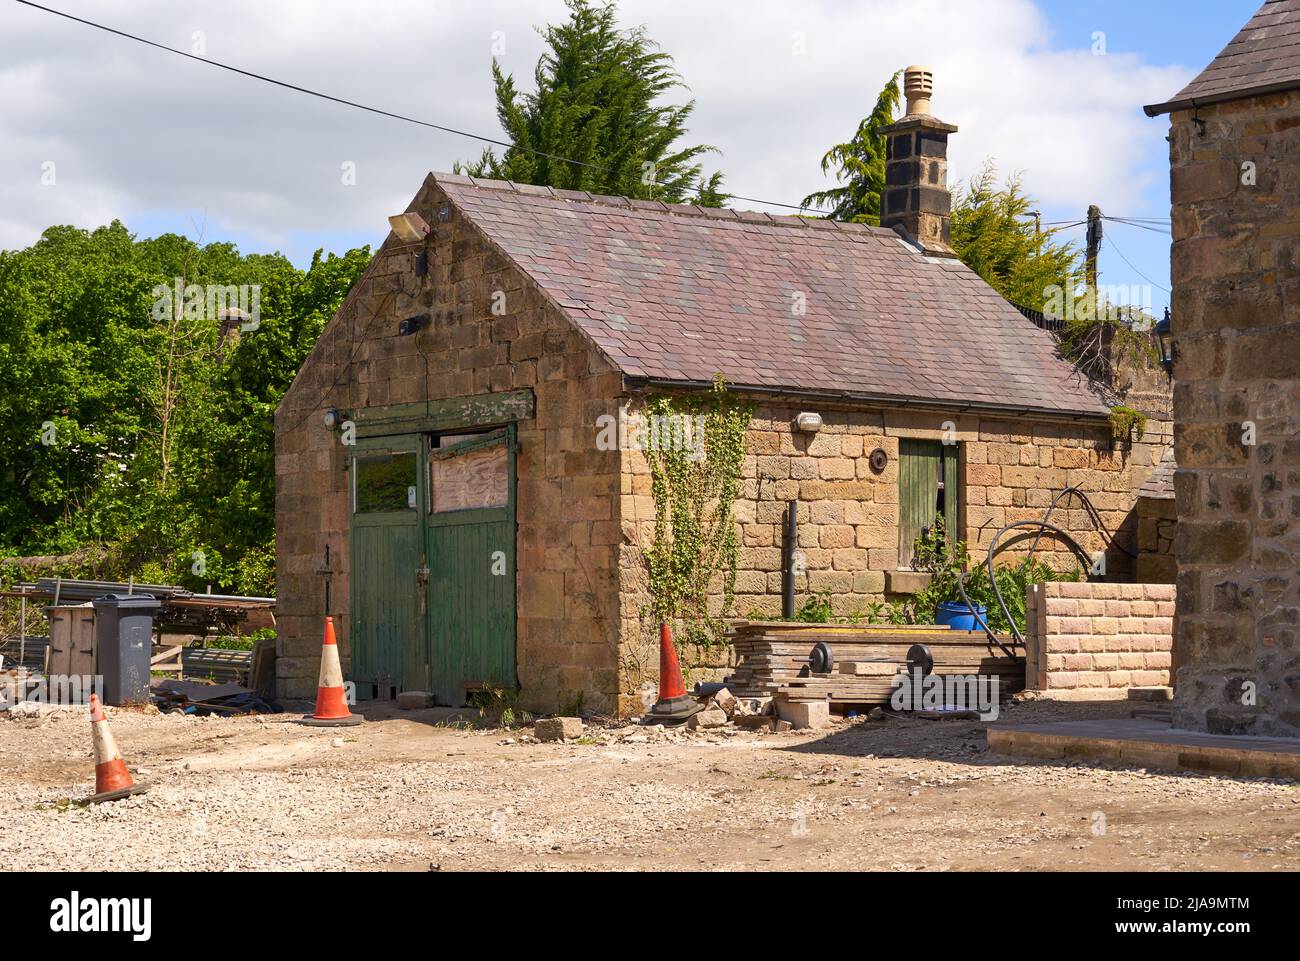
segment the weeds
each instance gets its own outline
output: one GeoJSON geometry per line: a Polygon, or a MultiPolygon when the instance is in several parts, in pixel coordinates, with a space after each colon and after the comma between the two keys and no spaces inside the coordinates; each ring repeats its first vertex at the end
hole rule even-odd
{"type": "Polygon", "coordinates": [[[496,727],[510,728],[526,725],[532,723],[532,714],[518,708],[518,691],[499,688],[489,688],[473,692],[470,697],[470,704],[477,709],[481,718],[496,727]]]}

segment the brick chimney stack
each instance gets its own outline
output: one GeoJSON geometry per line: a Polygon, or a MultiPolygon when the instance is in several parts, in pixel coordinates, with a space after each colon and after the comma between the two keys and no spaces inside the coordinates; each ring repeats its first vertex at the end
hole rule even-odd
{"type": "Polygon", "coordinates": [[[929,255],[956,258],[950,246],[951,196],[947,183],[947,148],[949,135],[958,131],[958,127],[936,120],[931,114],[930,100],[933,89],[933,73],[924,66],[911,66],[905,69],[904,89],[907,107],[906,116],[881,131],[886,137],[886,175],[881,207],[881,225],[888,228],[902,228],[910,238],[921,244],[929,255]]]}

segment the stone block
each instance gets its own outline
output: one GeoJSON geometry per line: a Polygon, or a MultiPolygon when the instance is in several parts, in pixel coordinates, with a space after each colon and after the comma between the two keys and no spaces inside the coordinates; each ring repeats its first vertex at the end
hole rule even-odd
{"type": "Polygon", "coordinates": [[[740,706],[738,699],[726,688],[722,688],[710,698],[712,705],[723,711],[729,717],[734,714],[739,710],[740,706]]]}
{"type": "Polygon", "coordinates": [[[433,706],[433,698],[429,692],[419,691],[402,691],[397,694],[397,707],[402,710],[415,710],[428,708],[433,706]]]}
{"type": "Polygon", "coordinates": [[[820,729],[830,725],[829,701],[797,701],[777,700],[776,705],[777,717],[792,724],[795,729],[820,729]]]}
{"type": "Polygon", "coordinates": [[[690,729],[713,729],[723,727],[728,723],[729,719],[727,715],[722,709],[712,707],[689,717],[686,726],[690,729]]]}
{"type": "Polygon", "coordinates": [[[931,574],[921,572],[899,571],[886,571],[885,576],[885,589],[887,593],[908,594],[914,594],[924,590],[930,584],[931,574]]]}
{"type": "Polygon", "coordinates": [[[882,676],[889,677],[898,672],[898,666],[891,662],[846,661],[842,661],[837,664],[839,674],[858,676],[882,676]]]}
{"type": "Polygon", "coordinates": [[[583,722],[581,718],[573,717],[554,717],[534,721],[534,735],[540,741],[546,742],[576,739],[583,735],[583,722]]]}

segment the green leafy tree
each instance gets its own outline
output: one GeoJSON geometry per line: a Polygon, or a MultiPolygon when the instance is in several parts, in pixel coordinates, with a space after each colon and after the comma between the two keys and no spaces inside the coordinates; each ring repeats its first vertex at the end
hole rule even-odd
{"type": "Polygon", "coordinates": [[[540,30],[548,46],[535,67],[535,92],[521,92],[494,57],[492,66],[499,120],[513,143],[500,158],[490,148],[477,160],[454,168],[477,176],[612,195],[719,206],[726,200],[719,173],[704,177],[698,158],[716,149],[706,145],[678,147],[695,104],[669,105],[662,100],[683,84],[670,57],[648,38],[643,27],[621,31],[616,22],[616,5],[595,6],[587,0],[567,0],[569,21],[540,30]]]}
{"type": "Polygon", "coordinates": [[[368,249],[315,260],[302,272],[280,255],[241,255],[232,244],[200,244],[174,234],[138,241],[118,222],[92,231],[53,226],[29,249],[0,252],[0,556],[67,555],[94,557],[94,570],[64,569],[59,573],[125,577],[260,594],[271,592],[274,578],[274,465],[273,410],[335,309],[369,260],[368,249]],[[259,325],[236,341],[206,310],[176,311],[159,293],[173,290],[186,284],[260,287],[259,325]]]}
{"type": "MultiPolygon", "coordinates": [[[[1024,192],[1020,176],[1013,176],[1000,186],[995,165],[990,160],[971,182],[954,193],[952,219],[952,246],[963,261],[1009,300],[1041,311],[1053,296],[1081,297],[1082,268],[1080,255],[1074,245],[1056,242],[1056,231],[1038,229],[1031,216],[1036,202],[1024,192]]],[[[899,72],[894,74],[879,95],[871,114],[862,120],[852,141],[834,146],[822,159],[822,173],[835,172],[840,186],[809,195],[802,202],[809,207],[829,208],[828,219],[878,224],[885,181],[886,137],[879,131],[893,122],[900,104],[899,72]]]]}
{"type": "Polygon", "coordinates": [[[950,242],[962,261],[1009,301],[1041,312],[1055,296],[1074,297],[1082,282],[1081,256],[1074,244],[1057,242],[1057,230],[1039,230],[1032,215],[1037,202],[1024,192],[1020,175],[1013,175],[999,186],[995,164],[989,160],[978,175],[954,193],[950,242]]]}
{"type": "Polygon", "coordinates": [[[886,138],[879,131],[892,123],[900,102],[899,71],[894,74],[882,90],[870,115],[862,120],[853,138],[849,142],[835,145],[823,157],[821,167],[824,174],[834,170],[840,186],[811,194],[802,201],[805,206],[831,210],[826,216],[833,220],[879,224],[881,197],[885,181],[885,160],[886,138]]]}

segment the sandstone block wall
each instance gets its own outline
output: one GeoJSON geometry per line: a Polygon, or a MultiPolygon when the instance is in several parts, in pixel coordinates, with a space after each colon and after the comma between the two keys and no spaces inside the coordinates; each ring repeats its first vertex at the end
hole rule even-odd
{"type": "Polygon", "coordinates": [[[1169,686],[1170,676],[1175,589],[1173,585],[1147,584],[1049,582],[1031,587],[1026,596],[1027,688],[1035,691],[1169,686]]]}
{"type": "Polygon", "coordinates": [[[1136,570],[1136,580],[1140,583],[1175,583],[1177,570],[1174,548],[1177,525],[1176,502],[1172,499],[1141,497],[1137,505],[1138,529],[1138,556],[1136,570]]]}
{"type": "Polygon", "coordinates": [[[1173,114],[1171,136],[1175,366],[1175,422],[1178,584],[1176,724],[1218,733],[1300,736],[1300,425],[1300,124],[1300,93],[1291,92],[1229,102],[1173,114]]]}
{"type": "MultiPolygon", "coordinates": [[[[814,594],[828,594],[835,615],[862,614],[895,597],[887,593],[887,574],[899,568],[898,450],[900,438],[952,439],[959,445],[962,513],[960,525],[974,558],[982,560],[994,534],[1008,522],[1041,518],[1055,494],[1066,486],[1082,486],[1122,545],[1137,552],[1136,493],[1169,442],[1170,424],[1151,419],[1146,435],[1131,445],[1113,445],[1107,424],[1011,422],[952,414],[834,409],[823,405],[792,406],[759,404],[748,435],[742,490],[734,509],[741,541],[733,614],[738,617],[769,618],[781,615],[783,519],[787,500],[798,499],[799,551],[804,571],[796,578],[796,608],[814,594]],[[812,408],[823,415],[824,427],[816,434],[799,433],[792,426],[797,413],[812,408]],[[869,465],[869,454],[878,447],[888,452],[889,464],[878,474],[869,465]]],[[[648,617],[641,548],[652,540],[654,513],[649,469],[640,451],[632,449],[622,459],[623,576],[621,677],[624,696],[629,698],[657,677],[657,631],[648,617]]],[[[1077,503],[1064,504],[1052,521],[1073,534],[1091,552],[1106,546],[1077,503]]],[[[695,677],[708,680],[725,674],[728,651],[693,654],[695,677]]],[[[1133,579],[1133,560],[1117,549],[1106,554],[1108,576],[1117,580],[1133,579]]],[[[1038,555],[1060,569],[1078,569],[1073,558],[1045,537],[1038,555]]],[[[1029,545],[1012,541],[1011,557],[1029,545]]],[[[636,398],[629,404],[633,414],[640,409],[636,398]]]]}

